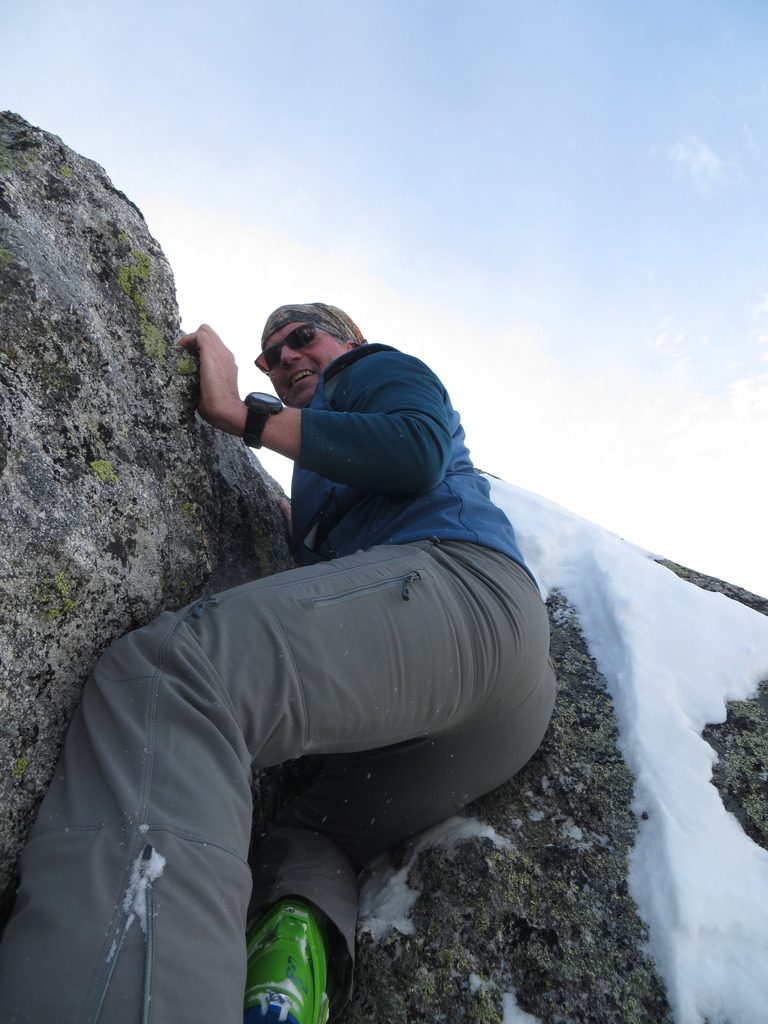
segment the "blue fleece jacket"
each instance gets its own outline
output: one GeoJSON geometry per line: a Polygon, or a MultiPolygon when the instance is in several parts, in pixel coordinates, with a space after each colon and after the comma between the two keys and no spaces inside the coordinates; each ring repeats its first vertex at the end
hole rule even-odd
{"type": "Polygon", "coordinates": [[[301,455],[292,480],[293,525],[302,564],[309,564],[385,544],[397,544],[432,538],[468,541],[501,551],[525,567],[510,521],[490,499],[489,482],[475,470],[465,444],[463,428],[442,383],[423,362],[386,345],[367,345],[345,353],[325,370],[310,405],[302,411],[301,455]]]}

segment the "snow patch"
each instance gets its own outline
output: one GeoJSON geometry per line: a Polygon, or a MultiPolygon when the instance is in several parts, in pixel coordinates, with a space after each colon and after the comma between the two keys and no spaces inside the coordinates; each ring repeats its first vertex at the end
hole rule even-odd
{"type": "Polygon", "coordinates": [[[408,886],[408,875],[419,854],[426,849],[440,847],[453,859],[459,843],[474,838],[488,838],[497,848],[512,849],[512,843],[489,826],[474,818],[454,816],[420,834],[411,847],[404,865],[398,871],[392,866],[387,853],[376,859],[369,867],[369,876],[362,887],[360,895],[359,926],[378,941],[395,929],[402,934],[412,934],[415,929],[409,915],[421,892],[408,886]]]}
{"type": "Polygon", "coordinates": [[[541,1024],[540,1020],[532,1015],[524,1011],[518,1006],[515,993],[513,992],[506,992],[502,994],[502,1001],[503,1017],[502,1024],[541,1024]]]}
{"type": "Polygon", "coordinates": [[[126,929],[131,926],[133,919],[138,919],[143,932],[146,933],[147,923],[147,887],[162,875],[166,862],[165,858],[151,847],[147,847],[144,852],[137,857],[134,863],[130,881],[123,900],[123,910],[130,915],[126,929]],[[147,850],[151,851],[147,857],[147,850]]]}
{"type": "Polygon", "coordinates": [[[643,814],[630,864],[630,889],[650,933],[650,950],[665,981],[677,1024],[701,1024],[705,1020],[737,1020],[742,1024],[765,1024],[768,996],[768,853],[746,836],[735,817],[726,811],[711,778],[715,754],[701,735],[706,724],[725,721],[727,701],[750,698],[768,673],[768,618],[720,594],[701,590],[655,562],[651,554],[539,497],[502,482],[491,480],[493,500],[508,513],[522,551],[544,595],[557,588],[575,608],[589,648],[605,678],[616,709],[622,754],[635,775],[635,811],[643,814]]]}

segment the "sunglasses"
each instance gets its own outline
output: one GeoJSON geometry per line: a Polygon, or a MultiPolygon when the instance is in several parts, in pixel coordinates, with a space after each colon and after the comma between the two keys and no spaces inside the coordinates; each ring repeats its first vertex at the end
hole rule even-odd
{"type": "Polygon", "coordinates": [[[255,364],[262,372],[269,374],[279,364],[283,347],[287,345],[292,350],[297,351],[309,345],[315,340],[316,328],[314,324],[305,324],[296,328],[283,338],[280,342],[265,349],[255,360],[255,364]]]}

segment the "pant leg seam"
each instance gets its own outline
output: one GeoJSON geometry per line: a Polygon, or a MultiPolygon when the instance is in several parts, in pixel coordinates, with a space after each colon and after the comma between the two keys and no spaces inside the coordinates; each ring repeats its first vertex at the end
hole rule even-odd
{"type": "Polygon", "coordinates": [[[140,802],[140,821],[145,819],[150,800],[155,760],[156,722],[161,680],[166,674],[165,663],[169,647],[174,636],[183,624],[184,620],[177,616],[168,630],[159,648],[156,669],[152,675],[151,692],[148,699],[146,710],[146,727],[147,741],[140,802]]]}

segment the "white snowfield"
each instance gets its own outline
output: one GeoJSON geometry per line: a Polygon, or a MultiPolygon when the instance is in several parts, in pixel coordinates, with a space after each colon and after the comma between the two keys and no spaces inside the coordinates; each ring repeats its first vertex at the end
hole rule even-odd
{"type": "MultiPolygon", "coordinates": [[[[641,818],[630,866],[630,889],[650,934],[650,949],[664,981],[677,1024],[764,1024],[768,1019],[768,854],[745,834],[735,817],[726,811],[710,777],[716,755],[700,734],[707,724],[725,721],[727,701],[753,696],[761,679],[768,678],[768,618],[722,595],[704,591],[655,563],[651,554],[533,494],[494,479],[491,494],[511,519],[525,558],[545,595],[557,588],[576,609],[589,648],[606,679],[618,717],[622,754],[635,775],[634,809],[641,818]]],[[[407,904],[407,865],[403,872],[371,882],[364,893],[363,920],[378,935],[392,927],[407,930],[407,914],[417,895],[407,904]],[[385,899],[395,900],[387,926],[385,899]]],[[[420,845],[445,845],[467,834],[455,825],[426,832],[420,845]]],[[[517,1009],[511,992],[505,1006],[505,1021],[534,1020],[517,1009]]]]}

